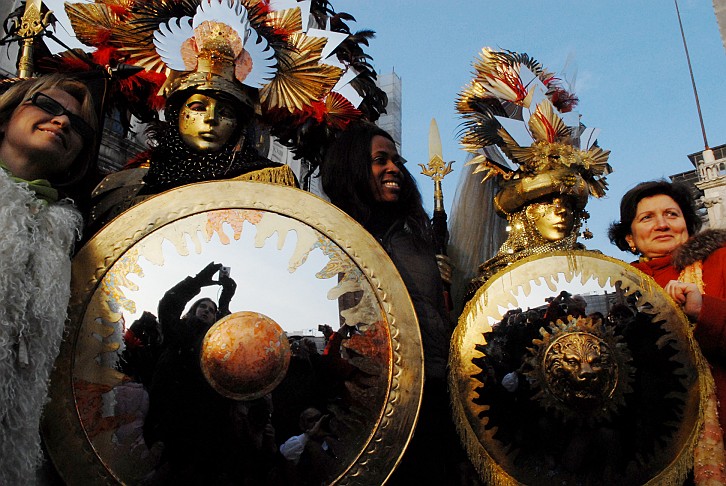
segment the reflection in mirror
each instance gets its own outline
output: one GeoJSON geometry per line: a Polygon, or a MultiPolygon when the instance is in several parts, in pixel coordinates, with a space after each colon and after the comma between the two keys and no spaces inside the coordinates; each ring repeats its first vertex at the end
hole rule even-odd
{"type": "MultiPolygon", "coordinates": [[[[587,314],[595,312],[607,313],[607,309],[615,302],[623,299],[622,292],[618,292],[609,279],[604,280],[578,273],[568,279],[563,272],[558,273],[547,277],[539,276],[531,280],[525,285],[516,286],[511,289],[512,298],[505,307],[503,302],[497,304],[497,309],[502,317],[507,311],[519,308],[523,309],[540,308],[564,291],[573,296],[580,296],[575,300],[584,307],[587,314]]],[[[490,315],[488,319],[490,325],[496,324],[498,318],[490,315]]],[[[573,305],[573,301],[568,304],[573,305]]]]}
{"type": "Polygon", "coordinates": [[[332,482],[347,470],[372,433],[385,400],[391,353],[387,322],[369,282],[343,250],[317,231],[291,218],[265,211],[230,209],[196,214],[164,226],[132,246],[105,274],[85,310],[74,363],[74,389],[81,422],[98,455],[121,482],[136,484],[206,483],[211,484],[318,484],[332,482]],[[200,362],[200,354],[215,360],[200,362]],[[215,374],[224,365],[223,375],[215,374]]]}

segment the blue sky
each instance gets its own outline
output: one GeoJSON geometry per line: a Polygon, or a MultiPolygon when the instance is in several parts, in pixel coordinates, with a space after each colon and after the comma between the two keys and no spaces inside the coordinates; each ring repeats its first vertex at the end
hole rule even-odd
{"type": "MultiPolygon", "coordinates": [[[[428,131],[431,118],[435,117],[440,128],[445,160],[455,160],[455,172],[445,178],[444,191],[447,204],[452,200],[466,155],[458,143],[460,120],[453,105],[459,91],[470,80],[474,58],[484,46],[526,52],[566,80],[574,82],[574,90],[580,99],[579,110],[585,125],[602,128],[599,145],[611,150],[610,163],[615,171],[608,178],[610,189],[606,198],[589,202],[590,226],[596,237],[584,244],[614,257],[633,259],[610,244],[605,234],[609,223],[618,218],[619,198],[636,183],[691,170],[687,155],[702,150],[704,146],[674,4],[668,0],[627,1],[603,0],[595,2],[569,1],[545,2],[529,0],[489,1],[334,0],[334,9],[352,14],[356,19],[352,30],[371,29],[378,32],[368,51],[378,72],[396,71],[403,81],[403,153],[416,173],[418,162],[428,162],[428,131]]],[[[710,0],[678,0],[700,98],[709,146],[726,144],[726,55],[710,0]]],[[[433,189],[430,179],[420,176],[419,186],[430,211],[433,189]]]]}

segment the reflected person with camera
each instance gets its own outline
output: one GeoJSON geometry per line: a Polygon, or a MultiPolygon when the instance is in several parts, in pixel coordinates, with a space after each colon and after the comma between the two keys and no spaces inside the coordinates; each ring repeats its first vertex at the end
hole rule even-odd
{"type": "Polygon", "coordinates": [[[210,479],[209,470],[223,475],[235,458],[226,456],[234,449],[228,446],[236,441],[230,425],[230,412],[233,401],[218,394],[208,383],[201,370],[200,357],[204,336],[217,320],[230,314],[229,305],[236,289],[236,283],[229,276],[228,270],[220,263],[211,262],[194,277],[187,277],[165,293],[159,304],[158,313],[164,340],[164,347],[153,375],[150,391],[150,408],[144,427],[144,437],[149,447],[158,442],[163,444],[162,458],[153,478],[154,483],[180,484],[210,479]],[[204,288],[212,285],[220,285],[222,289],[218,305],[206,296],[194,302],[184,315],[184,307],[204,288]]]}

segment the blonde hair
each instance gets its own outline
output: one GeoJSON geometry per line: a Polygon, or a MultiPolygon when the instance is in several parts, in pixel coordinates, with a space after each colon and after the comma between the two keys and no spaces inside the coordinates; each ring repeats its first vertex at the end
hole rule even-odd
{"type": "MultiPolygon", "coordinates": [[[[80,115],[97,133],[98,127],[98,121],[94,101],[86,85],[79,80],[70,77],[66,75],[58,73],[19,81],[14,84],[0,96],[0,125],[9,121],[16,108],[25,101],[31,98],[35,93],[52,89],[58,89],[66,92],[75,98],[80,104],[80,115]]],[[[85,174],[94,151],[98,134],[91,140],[83,140],[83,148],[71,165],[70,173],[63,176],[63,181],[51,181],[55,184],[68,184],[74,182],[85,174]]],[[[0,133],[0,144],[4,137],[4,133],[0,133]]]]}

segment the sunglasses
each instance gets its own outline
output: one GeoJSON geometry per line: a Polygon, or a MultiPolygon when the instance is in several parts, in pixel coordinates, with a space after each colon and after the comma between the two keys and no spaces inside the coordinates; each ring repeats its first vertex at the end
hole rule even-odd
{"type": "Polygon", "coordinates": [[[80,135],[84,141],[92,140],[95,135],[95,130],[81,117],[67,110],[58,102],[49,96],[41,92],[37,92],[29,100],[31,104],[54,116],[67,116],[70,122],[70,127],[80,135]]]}

